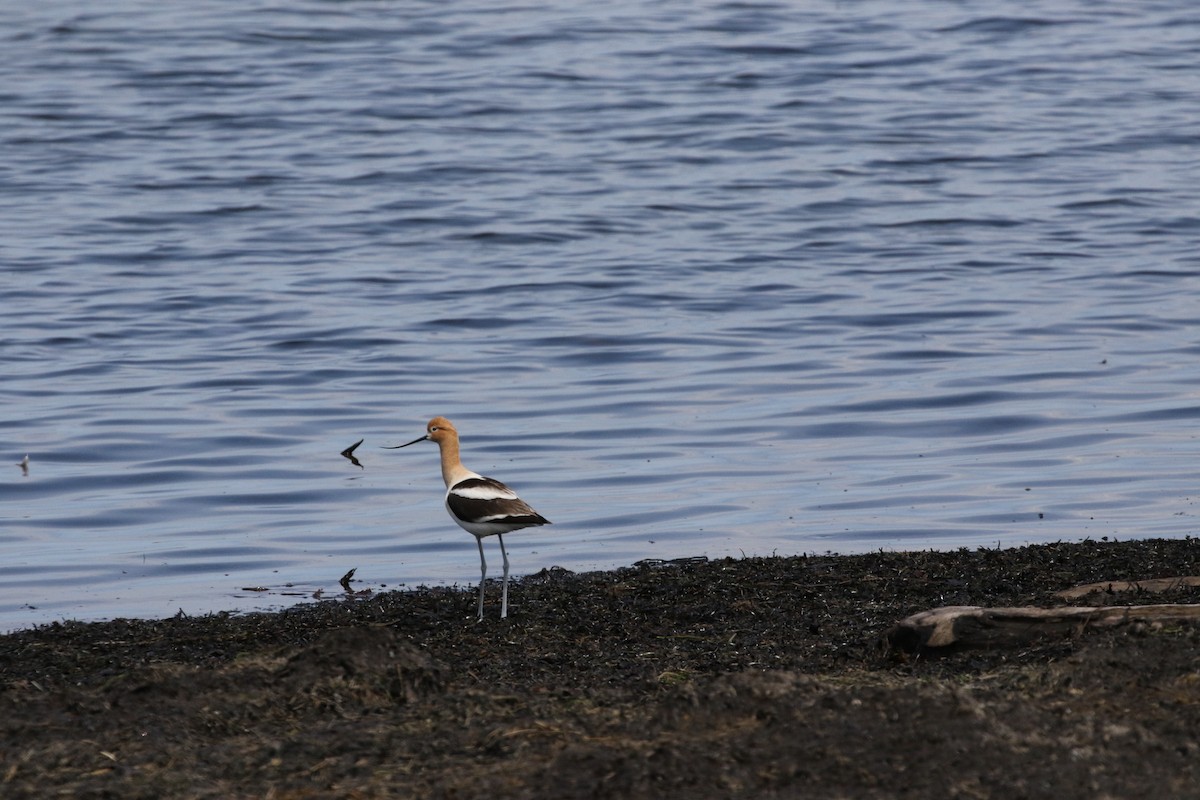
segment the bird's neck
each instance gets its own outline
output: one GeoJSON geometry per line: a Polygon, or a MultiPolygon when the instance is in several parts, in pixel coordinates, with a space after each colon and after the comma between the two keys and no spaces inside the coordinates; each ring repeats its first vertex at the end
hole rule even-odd
{"type": "Polygon", "coordinates": [[[459,444],[457,439],[450,438],[440,442],[441,469],[444,481],[447,489],[465,478],[475,475],[461,463],[459,452],[459,444]]]}

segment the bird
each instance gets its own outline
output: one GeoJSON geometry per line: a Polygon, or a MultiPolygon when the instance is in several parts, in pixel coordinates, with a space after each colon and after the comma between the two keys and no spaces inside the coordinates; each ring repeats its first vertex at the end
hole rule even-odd
{"type": "Polygon", "coordinates": [[[22,470],[23,476],[29,476],[29,470],[30,458],[27,453],[20,462],[16,462],[16,466],[20,467],[22,470]]]}
{"type": "Polygon", "coordinates": [[[461,462],[459,434],[453,424],[446,417],[436,416],[428,422],[425,435],[407,443],[382,449],[399,449],[424,441],[432,441],[439,445],[443,480],[446,486],[445,505],[452,519],[462,528],[476,537],[481,563],[481,576],[478,601],[478,622],[484,619],[484,587],[488,571],[482,542],[485,537],[495,535],[499,541],[503,562],[502,604],[500,618],[507,618],[509,562],[502,535],[523,528],[552,524],[503,483],[467,469],[461,462]]]}

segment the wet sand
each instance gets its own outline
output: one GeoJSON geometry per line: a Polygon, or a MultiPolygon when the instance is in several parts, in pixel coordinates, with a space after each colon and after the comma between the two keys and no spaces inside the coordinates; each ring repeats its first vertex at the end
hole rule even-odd
{"type": "MultiPolygon", "coordinates": [[[[713,798],[730,797],[1167,798],[1200,797],[1200,627],[1188,624],[1084,630],[1013,646],[915,653],[887,645],[886,634],[902,617],[940,605],[1063,606],[1055,592],[1083,583],[1200,575],[1200,539],[1044,545],[1016,549],[698,561],[580,574],[551,569],[513,584],[508,620],[499,620],[498,586],[489,587],[486,621],[475,623],[473,590],[436,588],[317,602],[274,613],[56,624],[0,637],[0,796],[7,798],[387,798],[713,798]]],[[[1200,603],[1200,588],[1180,587],[1164,592],[1100,592],[1069,604],[1200,603]]]]}

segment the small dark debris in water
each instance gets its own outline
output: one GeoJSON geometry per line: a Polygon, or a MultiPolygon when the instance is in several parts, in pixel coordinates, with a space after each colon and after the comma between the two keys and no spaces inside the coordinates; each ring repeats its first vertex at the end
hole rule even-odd
{"type": "Polygon", "coordinates": [[[360,438],[360,440],[342,451],[339,454],[351,461],[351,463],[363,469],[362,465],[354,455],[354,452],[357,447],[362,444],[364,440],[360,438]]]}
{"type": "Polygon", "coordinates": [[[265,592],[269,591],[269,588],[264,586],[255,586],[251,587],[242,587],[241,591],[256,592],[265,592]]]}
{"type": "Polygon", "coordinates": [[[349,571],[340,579],[339,583],[347,593],[351,593],[352,591],[350,584],[357,568],[354,568],[349,571]]]}

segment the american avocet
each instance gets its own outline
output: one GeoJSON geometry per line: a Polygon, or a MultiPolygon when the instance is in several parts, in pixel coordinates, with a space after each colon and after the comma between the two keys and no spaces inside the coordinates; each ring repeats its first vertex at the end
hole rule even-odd
{"type": "Polygon", "coordinates": [[[483,620],[484,590],[487,568],[482,541],[484,537],[496,535],[500,544],[503,561],[503,578],[501,618],[506,618],[509,562],[502,538],[502,534],[528,527],[552,524],[518,497],[514,491],[499,481],[482,476],[466,468],[460,460],[458,432],[449,420],[439,416],[429,421],[426,435],[405,444],[384,449],[397,449],[428,440],[436,442],[440,449],[442,475],[447,488],[445,503],[449,514],[459,526],[476,537],[481,561],[481,575],[478,604],[478,619],[483,620]]]}

